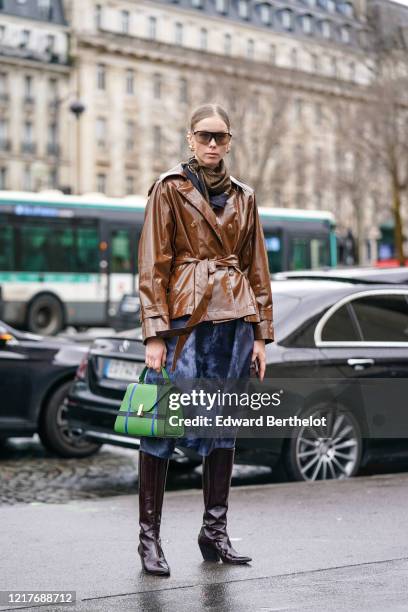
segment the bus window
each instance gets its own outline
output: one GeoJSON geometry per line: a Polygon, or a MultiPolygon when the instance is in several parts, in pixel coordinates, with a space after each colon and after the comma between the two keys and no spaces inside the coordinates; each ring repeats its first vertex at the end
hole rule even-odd
{"type": "Polygon", "coordinates": [[[310,242],[311,260],[311,269],[317,268],[330,265],[330,252],[329,243],[328,239],[324,238],[312,238],[310,242]]]}
{"type": "Polygon", "coordinates": [[[83,271],[89,273],[98,273],[99,271],[98,258],[99,240],[97,227],[83,227],[79,226],[77,229],[76,239],[77,238],[76,246],[78,266],[78,271],[83,271]]]}
{"type": "Polygon", "coordinates": [[[265,240],[265,244],[268,256],[269,269],[270,273],[280,272],[283,268],[282,255],[282,244],[281,233],[278,229],[278,231],[272,233],[266,232],[264,234],[265,240]]]}
{"type": "Polygon", "coordinates": [[[74,238],[73,228],[51,224],[44,226],[34,224],[20,226],[20,270],[31,272],[71,272],[75,265],[74,238]]]}
{"type": "Polygon", "coordinates": [[[113,273],[131,273],[131,259],[130,236],[129,230],[119,230],[112,230],[111,235],[111,267],[110,271],[113,273]]]}
{"type": "Polygon", "coordinates": [[[329,242],[328,238],[322,237],[292,236],[290,238],[290,253],[289,270],[295,270],[312,269],[330,265],[330,255],[329,242]]]}
{"type": "Polygon", "coordinates": [[[13,228],[9,226],[0,227],[0,271],[13,271],[15,266],[14,261],[14,243],[13,228]]]}

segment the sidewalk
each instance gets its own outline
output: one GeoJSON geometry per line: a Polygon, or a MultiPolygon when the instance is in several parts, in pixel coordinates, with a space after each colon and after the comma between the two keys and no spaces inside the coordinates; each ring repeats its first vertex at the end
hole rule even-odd
{"type": "Polygon", "coordinates": [[[408,533],[407,524],[408,474],[387,476],[375,476],[335,482],[293,483],[233,488],[230,499],[229,533],[238,550],[253,556],[253,561],[248,567],[203,563],[196,541],[202,514],[202,493],[198,491],[166,492],[163,513],[162,542],[172,573],[171,578],[156,578],[142,574],[137,548],[138,532],[137,495],[51,505],[37,504],[0,507],[1,540],[0,559],[0,589],[5,590],[76,590],[77,605],[29,606],[0,606],[0,610],[61,610],[94,612],[131,610],[146,612],[208,610],[220,611],[325,610],[394,612],[408,609],[408,533]]]}

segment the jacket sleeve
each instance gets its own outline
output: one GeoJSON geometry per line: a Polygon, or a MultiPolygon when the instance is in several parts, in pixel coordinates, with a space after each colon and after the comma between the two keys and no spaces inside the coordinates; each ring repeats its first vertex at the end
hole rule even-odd
{"type": "Polygon", "coordinates": [[[264,238],[264,235],[254,193],[251,197],[253,209],[253,225],[249,235],[249,239],[244,248],[242,256],[242,268],[248,279],[255,296],[260,318],[260,323],[253,323],[255,338],[257,340],[265,339],[265,344],[274,341],[273,312],[273,306],[271,284],[268,259],[264,238]]]}
{"type": "Polygon", "coordinates": [[[149,197],[146,205],[144,221],[139,243],[138,254],[139,276],[139,292],[141,312],[143,341],[145,345],[148,338],[156,336],[156,332],[170,329],[169,314],[167,296],[167,290],[173,257],[173,248],[172,244],[174,228],[174,218],[166,194],[165,184],[161,181],[157,181],[149,191],[149,197]]]}

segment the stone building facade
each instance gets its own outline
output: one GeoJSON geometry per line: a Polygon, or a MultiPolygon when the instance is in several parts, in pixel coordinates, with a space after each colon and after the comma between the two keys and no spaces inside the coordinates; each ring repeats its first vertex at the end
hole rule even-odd
{"type": "Polygon", "coordinates": [[[69,28],[64,16],[62,3],[58,0],[31,2],[4,0],[0,4],[0,189],[35,190],[51,187],[56,188],[71,182],[72,157],[68,143],[68,125],[65,119],[64,100],[68,96],[71,70],[69,63],[69,28]]]}
{"type": "MultiPolygon", "coordinates": [[[[341,232],[354,227],[354,211],[347,193],[339,186],[338,177],[353,162],[338,134],[339,119],[364,98],[364,89],[372,77],[369,37],[367,0],[107,0],[21,1],[4,0],[0,6],[0,40],[3,25],[14,42],[14,55],[0,46],[2,71],[11,73],[4,81],[0,73],[0,98],[6,123],[0,123],[0,145],[10,146],[9,162],[0,167],[0,180],[6,188],[58,187],[81,193],[100,192],[113,196],[145,193],[158,174],[190,154],[185,141],[189,115],[195,106],[206,101],[223,103],[232,115],[233,149],[228,161],[232,173],[257,188],[258,204],[334,211],[341,232]],[[31,111],[22,103],[15,105],[7,97],[7,78],[13,79],[14,97],[24,95],[26,72],[38,90],[38,105],[31,111]],[[20,147],[21,130],[30,131],[24,113],[37,113],[32,123],[34,148],[20,147]],[[36,57],[20,56],[24,30],[28,30],[36,57]],[[76,120],[69,109],[74,100],[80,100],[85,111],[76,120]],[[42,180],[28,180],[28,167],[34,168],[42,180]],[[57,87],[54,106],[49,104],[49,90],[57,87]],[[43,46],[52,40],[53,55],[43,46]],[[31,14],[28,8],[35,6],[39,13],[31,14]],[[57,158],[46,153],[52,150],[58,151],[57,158]],[[55,113],[57,127],[50,127],[55,113]],[[13,28],[20,28],[21,34],[12,34],[13,28]],[[13,144],[7,145],[12,133],[13,144]]],[[[369,197],[363,214],[366,239],[375,241],[379,194],[375,199],[369,197]]]]}

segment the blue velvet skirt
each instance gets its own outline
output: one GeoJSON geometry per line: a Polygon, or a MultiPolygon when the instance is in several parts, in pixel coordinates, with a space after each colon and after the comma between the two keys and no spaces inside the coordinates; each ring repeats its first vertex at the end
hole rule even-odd
{"type": "MultiPolygon", "coordinates": [[[[166,360],[166,369],[171,380],[175,382],[184,378],[188,379],[205,378],[211,379],[244,378],[249,377],[251,359],[254,341],[254,332],[252,323],[242,318],[215,324],[210,321],[203,322],[196,326],[189,336],[177,361],[174,373],[170,370],[178,337],[166,338],[167,353],[166,360]]],[[[170,458],[174,450],[175,446],[191,448],[203,456],[207,455],[215,448],[235,448],[235,438],[200,438],[187,436],[182,438],[164,438],[140,437],[140,450],[149,454],[162,458],[170,458]]],[[[163,380],[161,374],[150,368],[145,376],[145,383],[159,383],[163,380]]],[[[171,328],[179,328],[184,326],[190,315],[187,315],[171,320],[171,328]]]]}

